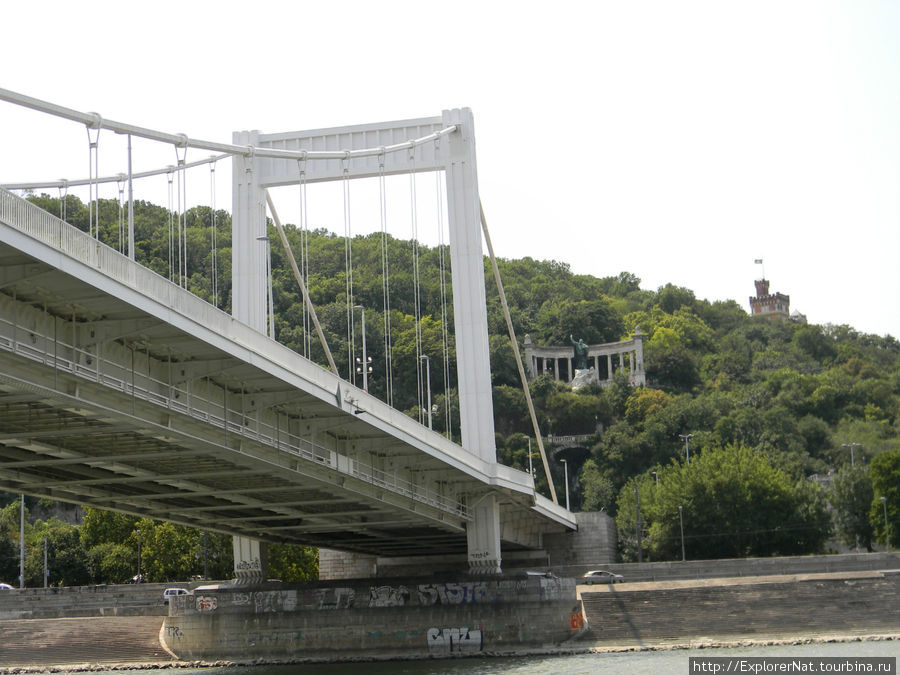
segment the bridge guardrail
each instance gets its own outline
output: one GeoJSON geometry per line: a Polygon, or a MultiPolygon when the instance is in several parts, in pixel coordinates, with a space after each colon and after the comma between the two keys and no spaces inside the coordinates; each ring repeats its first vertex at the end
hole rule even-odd
{"type": "MultiPolygon", "coordinates": [[[[125,366],[104,356],[102,352],[81,349],[56,335],[45,335],[31,327],[19,326],[14,322],[0,317],[0,348],[50,367],[196,419],[303,459],[310,460],[336,471],[467,520],[471,519],[467,505],[389,473],[353,461],[339,462],[337,452],[264,422],[227,408],[225,403],[212,398],[209,391],[206,397],[189,387],[177,387],[125,366]],[[223,414],[213,413],[214,408],[222,408],[223,414]]],[[[211,310],[220,313],[218,309],[61,220],[0,187],[0,221],[57,248],[83,262],[99,268],[106,274],[186,314],[203,315],[211,310]]]]}

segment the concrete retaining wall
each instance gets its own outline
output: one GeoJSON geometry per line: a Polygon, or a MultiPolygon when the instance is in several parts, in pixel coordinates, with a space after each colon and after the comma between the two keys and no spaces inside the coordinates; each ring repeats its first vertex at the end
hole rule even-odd
{"type": "Polygon", "coordinates": [[[786,574],[804,574],[854,571],[900,569],[900,552],[885,553],[860,553],[829,555],[688,561],[682,562],[622,563],[589,566],[578,564],[552,565],[552,571],[559,576],[579,577],[589,569],[600,567],[623,575],[627,582],[771,575],[786,574]]]}
{"type": "Polygon", "coordinates": [[[483,652],[502,653],[560,645],[583,631],[583,616],[572,579],[526,577],[439,581],[432,579],[395,579],[379,583],[360,581],[332,584],[281,584],[274,588],[198,588],[194,595],[175,598],[165,623],[166,646],[183,659],[342,659],[384,657],[442,657],[483,652]]]}
{"type": "Polygon", "coordinates": [[[618,584],[603,592],[583,592],[582,597],[590,631],[585,638],[599,645],[649,645],[704,640],[779,639],[837,635],[898,634],[900,626],[900,574],[874,574],[867,578],[827,579],[814,577],[777,583],[754,583],[750,580],[739,585],[704,586],[640,590],[623,590],[618,584]]]}
{"type": "Polygon", "coordinates": [[[111,585],[57,588],[31,588],[0,591],[0,620],[101,616],[164,616],[169,612],[163,601],[164,588],[175,587],[189,588],[198,584],[173,583],[167,584],[111,585]]]}

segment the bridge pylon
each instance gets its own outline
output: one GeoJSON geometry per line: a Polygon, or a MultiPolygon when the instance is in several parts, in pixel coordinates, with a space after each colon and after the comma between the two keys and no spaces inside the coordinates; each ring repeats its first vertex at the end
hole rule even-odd
{"type": "MultiPolygon", "coordinates": [[[[233,316],[262,333],[266,332],[266,278],[265,247],[257,241],[266,235],[265,190],[270,187],[353,178],[424,171],[445,171],[450,250],[453,269],[452,282],[462,443],[463,450],[488,463],[496,463],[482,240],[473,115],[469,108],[447,110],[437,117],[308,131],[266,134],[255,131],[234,132],[233,143],[261,148],[311,152],[325,150],[347,152],[345,157],[304,160],[302,170],[297,160],[237,155],[233,160],[233,316]],[[438,133],[453,126],[456,130],[429,143],[412,145],[399,151],[353,158],[349,153],[370,148],[384,148],[438,133]]],[[[474,518],[467,527],[469,569],[480,573],[500,571],[500,506],[494,495],[479,496],[474,518]]],[[[235,566],[253,564],[253,560],[237,560],[249,548],[235,543],[235,566]]]]}

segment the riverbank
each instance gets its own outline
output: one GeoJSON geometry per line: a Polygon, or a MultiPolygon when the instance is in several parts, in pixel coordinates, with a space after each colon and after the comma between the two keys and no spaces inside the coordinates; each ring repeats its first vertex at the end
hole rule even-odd
{"type": "MultiPolygon", "coordinates": [[[[884,643],[890,653],[900,653],[900,632],[881,634],[845,636],[839,635],[824,635],[812,637],[799,636],[760,640],[749,638],[730,640],[708,640],[688,641],[680,643],[638,646],[630,645],[585,645],[579,648],[562,648],[535,650],[513,653],[482,653],[478,655],[455,657],[476,661],[481,658],[543,656],[561,656],[583,654],[620,654],[646,652],[672,652],[694,650],[758,648],[861,643],[884,643]]],[[[334,660],[299,659],[287,660],[274,660],[258,659],[251,661],[176,661],[117,663],[91,663],[0,667],[0,675],[21,675],[41,673],[59,673],[204,669],[256,666],[337,663],[361,663],[365,662],[396,661],[401,659],[382,659],[374,657],[334,660]]]]}
{"type": "MultiPolygon", "coordinates": [[[[479,644],[468,643],[466,652],[445,654],[450,657],[481,657],[617,653],[883,641],[892,653],[900,653],[900,570],[881,570],[712,579],[687,579],[576,587],[575,591],[584,609],[587,626],[567,641],[546,638],[527,645],[508,641],[502,644],[484,638],[479,644]]],[[[57,618],[26,619],[0,620],[0,674],[16,673],[205,668],[255,664],[311,663],[407,660],[421,656],[371,649],[333,649],[325,653],[298,652],[287,654],[267,649],[233,652],[228,660],[198,655],[196,660],[179,659],[165,648],[168,636],[177,634],[174,626],[166,627],[156,605],[162,601],[154,595],[147,616],[133,616],[117,589],[106,593],[120,604],[106,616],[97,615],[99,608],[87,604],[90,616],[57,618]]],[[[322,610],[330,615],[363,618],[368,630],[400,630],[393,618],[404,614],[402,607],[358,609],[347,600],[347,608],[322,610]]],[[[484,623],[483,636],[488,636],[498,608],[489,603],[464,604],[479,615],[446,625],[475,628],[484,623]]],[[[368,605],[387,603],[383,585],[374,596],[366,586],[356,596],[368,605]]],[[[275,606],[261,605],[264,610],[253,630],[257,632],[274,616],[275,606]]],[[[6,610],[24,613],[25,608],[6,601],[6,610]]],[[[334,639],[346,640],[343,624],[334,639]]],[[[289,599],[286,591],[276,591],[284,602],[289,599]]],[[[462,613],[449,613],[449,618],[461,618],[462,613]]],[[[84,593],[74,592],[72,597],[84,598],[84,593]]],[[[420,631],[419,639],[427,640],[429,636],[420,631]]],[[[410,592],[418,593],[418,586],[410,586],[410,592]]],[[[425,659],[438,655],[426,652],[425,659]]]]}

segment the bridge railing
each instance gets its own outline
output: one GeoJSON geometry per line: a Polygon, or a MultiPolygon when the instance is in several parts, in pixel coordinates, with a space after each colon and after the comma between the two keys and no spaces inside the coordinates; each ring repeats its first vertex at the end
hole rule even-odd
{"type": "Polygon", "coordinates": [[[0,349],[29,359],[60,373],[68,373],[130,396],[191,417],[235,435],[259,442],[295,458],[301,458],[468,520],[469,516],[466,504],[440,494],[426,485],[418,484],[349,457],[260,419],[223,406],[222,400],[186,387],[178,387],[127,367],[96,352],[82,349],[59,337],[45,334],[31,326],[25,327],[0,317],[0,349]]]}
{"type": "MultiPolygon", "coordinates": [[[[31,359],[57,371],[67,373],[118,391],[124,394],[197,419],[236,435],[257,441],[293,456],[314,462],[357,479],[465,519],[470,518],[466,504],[429,488],[339,454],[335,451],[261,420],[259,415],[252,417],[228,407],[220,400],[191,388],[174,386],[95,351],[84,350],[55,334],[46,334],[32,326],[18,326],[13,319],[0,318],[0,349],[31,359]]],[[[224,314],[220,310],[38,207],[0,188],[0,221],[52,246],[188,316],[207,316],[211,313],[224,314]]],[[[224,315],[233,329],[237,323],[247,331],[253,330],[224,315]]],[[[248,343],[258,335],[245,335],[248,343]]]]}

